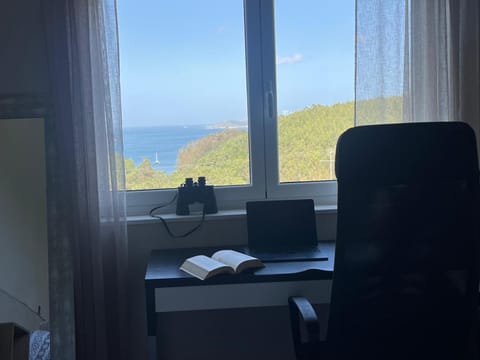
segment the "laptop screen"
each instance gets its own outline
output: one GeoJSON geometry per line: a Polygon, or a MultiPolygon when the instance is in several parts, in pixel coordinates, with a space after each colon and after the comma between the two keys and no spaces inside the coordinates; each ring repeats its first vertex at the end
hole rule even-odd
{"type": "Polygon", "coordinates": [[[317,245],[317,241],[315,213],[313,200],[308,199],[300,200],[253,201],[246,203],[248,240],[249,248],[259,250],[276,250],[293,249],[317,245]]]}

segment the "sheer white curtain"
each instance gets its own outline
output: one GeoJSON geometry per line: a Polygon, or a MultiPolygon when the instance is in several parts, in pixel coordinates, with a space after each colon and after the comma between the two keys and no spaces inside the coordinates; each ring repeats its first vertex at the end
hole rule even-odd
{"type": "Polygon", "coordinates": [[[480,154],[480,2],[477,0],[450,0],[450,14],[452,34],[452,42],[451,46],[452,54],[452,62],[455,75],[454,89],[455,93],[454,108],[454,120],[465,121],[475,130],[477,138],[477,145],[480,154]]]}
{"type": "Polygon", "coordinates": [[[478,132],[479,126],[479,20],[480,16],[478,0],[356,0],[356,49],[355,120],[357,125],[390,122],[440,121],[459,120],[469,122],[478,132]]]}
{"type": "Polygon", "coordinates": [[[116,9],[116,0],[44,0],[51,87],[52,112],[47,130],[49,238],[50,294],[52,342],[52,359],[125,360],[128,354],[126,281],[127,277],[127,252],[124,181],[116,9]]]}

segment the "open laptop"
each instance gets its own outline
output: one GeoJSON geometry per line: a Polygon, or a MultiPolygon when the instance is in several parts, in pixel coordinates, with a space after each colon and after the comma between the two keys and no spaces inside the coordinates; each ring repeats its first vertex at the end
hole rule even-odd
{"type": "Polygon", "coordinates": [[[313,200],[309,199],[296,200],[253,201],[246,203],[248,239],[248,254],[268,262],[322,260],[329,260],[326,256],[322,254],[318,246],[314,205],[313,200]]]}

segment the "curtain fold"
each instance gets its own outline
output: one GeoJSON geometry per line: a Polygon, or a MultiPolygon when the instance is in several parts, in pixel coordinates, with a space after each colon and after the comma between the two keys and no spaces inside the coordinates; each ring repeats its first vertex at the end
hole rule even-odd
{"type": "Polygon", "coordinates": [[[52,116],[47,128],[49,245],[52,351],[52,359],[126,359],[128,354],[126,281],[127,277],[127,250],[122,128],[121,119],[116,4],[115,0],[49,0],[43,2],[48,51],[52,104],[52,116]]]}
{"type": "Polygon", "coordinates": [[[408,72],[406,58],[410,49],[408,34],[406,30],[408,23],[408,2],[403,0],[356,0],[355,72],[355,125],[361,125],[388,122],[403,122],[404,112],[403,96],[409,80],[405,76],[408,72]]]}
{"type": "Polygon", "coordinates": [[[452,62],[456,71],[453,86],[454,99],[453,103],[454,109],[454,120],[463,121],[467,122],[473,128],[476,133],[477,139],[477,147],[480,154],[480,2],[476,0],[450,0],[450,28],[452,32],[452,62]]]}
{"type": "Polygon", "coordinates": [[[475,0],[356,0],[356,65],[355,88],[355,123],[359,125],[394,122],[444,121],[459,120],[469,122],[479,132],[479,27],[479,2],[475,0]]]}

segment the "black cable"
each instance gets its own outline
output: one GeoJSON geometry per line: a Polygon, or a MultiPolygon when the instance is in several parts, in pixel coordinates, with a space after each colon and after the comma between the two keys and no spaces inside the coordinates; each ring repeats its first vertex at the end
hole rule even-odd
{"type": "Polygon", "coordinates": [[[157,206],[150,210],[149,215],[153,217],[156,217],[152,215],[154,211],[159,210],[157,209],[163,208],[173,203],[176,199],[178,195],[178,193],[176,193],[174,197],[167,203],[157,206]]]}
{"type": "Polygon", "coordinates": [[[174,202],[177,197],[177,193],[169,202],[156,207],[150,210],[149,215],[154,218],[161,220],[168,234],[173,238],[184,238],[190,235],[194,232],[201,228],[204,222],[206,212],[205,210],[205,206],[206,205],[202,204],[202,217],[199,223],[193,228],[182,234],[174,234],[169,227],[165,219],[163,218],[159,215],[155,215],[154,212],[159,209],[167,206],[174,202]]]}

